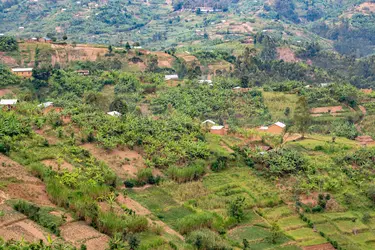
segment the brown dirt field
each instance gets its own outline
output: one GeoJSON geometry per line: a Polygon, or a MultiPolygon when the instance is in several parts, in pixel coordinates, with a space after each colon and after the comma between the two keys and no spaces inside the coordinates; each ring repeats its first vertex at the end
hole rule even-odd
{"type": "Polygon", "coordinates": [[[94,157],[106,163],[120,178],[135,177],[139,169],[145,168],[144,162],[142,156],[137,152],[133,150],[127,150],[129,149],[123,150],[115,149],[109,152],[99,147],[94,144],[87,144],[82,145],[82,147],[89,151],[94,157]]]}
{"type": "Polygon", "coordinates": [[[142,71],[146,70],[147,67],[145,63],[141,62],[137,63],[130,62],[127,64],[133,68],[136,67],[138,71],[139,70],[142,71]]]}
{"type": "Polygon", "coordinates": [[[53,170],[58,171],[64,171],[62,170],[72,171],[74,170],[74,166],[69,163],[65,161],[62,162],[59,167],[57,160],[53,159],[47,159],[49,160],[44,160],[41,162],[48,166],[52,167],[53,170]]]}
{"type": "Polygon", "coordinates": [[[35,242],[41,240],[42,240],[47,243],[47,236],[51,234],[47,232],[41,227],[34,222],[28,219],[24,219],[13,223],[9,225],[0,228],[0,236],[5,240],[9,240],[13,239],[16,240],[20,240],[22,239],[29,242],[35,242]]]}
{"type": "Polygon", "coordinates": [[[251,33],[255,30],[254,29],[249,23],[243,23],[241,24],[230,25],[229,27],[231,32],[238,33],[251,33]]]}
{"type": "Polygon", "coordinates": [[[55,137],[47,134],[48,129],[49,130],[48,126],[47,128],[41,129],[35,129],[34,132],[39,135],[43,137],[47,140],[50,145],[54,145],[58,143],[59,142],[58,138],[55,137]]]}
{"type": "Polygon", "coordinates": [[[140,106],[141,110],[141,113],[144,115],[151,115],[152,112],[151,112],[149,107],[150,105],[146,103],[142,103],[140,106]]]}
{"type": "Polygon", "coordinates": [[[375,3],[370,2],[366,2],[361,4],[357,7],[356,6],[356,11],[363,12],[361,13],[365,14],[369,12],[375,12],[375,3]]]}
{"type": "Polygon", "coordinates": [[[325,107],[313,108],[311,109],[311,113],[315,114],[326,113],[335,113],[343,111],[343,107],[341,106],[327,106],[329,107],[325,107]]]}
{"type": "Polygon", "coordinates": [[[358,106],[363,115],[367,115],[367,111],[365,107],[361,105],[358,106]]]}
{"type": "Polygon", "coordinates": [[[329,243],[324,243],[326,244],[322,244],[310,246],[306,246],[301,249],[305,250],[335,250],[335,248],[329,243]]]}
{"type": "Polygon", "coordinates": [[[285,142],[294,141],[298,140],[302,138],[302,135],[298,134],[292,134],[286,133],[284,136],[283,141],[285,142]]]}
{"type": "Polygon", "coordinates": [[[48,206],[54,207],[53,203],[49,200],[44,183],[35,177],[31,176],[24,167],[13,161],[7,157],[0,154],[0,181],[8,182],[3,191],[9,198],[24,199],[39,205],[48,206]],[[2,163],[6,164],[4,167],[2,163]]]}
{"type": "Polygon", "coordinates": [[[56,54],[52,55],[52,63],[53,65],[57,63],[63,65],[69,62],[74,61],[94,61],[98,59],[98,57],[103,56],[108,52],[108,48],[102,48],[94,47],[89,45],[79,44],[78,45],[74,47],[71,45],[59,45],[53,44],[52,43],[51,48],[55,50],[55,53],[56,54]]]}
{"type": "Polygon", "coordinates": [[[194,56],[189,54],[185,54],[181,53],[182,54],[176,54],[177,57],[183,59],[185,62],[190,63],[194,61],[198,61],[198,59],[194,56]]]}
{"type": "Polygon", "coordinates": [[[12,91],[8,89],[0,89],[0,97],[1,97],[7,94],[12,94],[12,91]]]}
{"type": "Polygon", "coordinates": [[[318,193],[312,193],[314,194],[306,195],[301,195],[299,198],[301,202],[302,203],[306,205],[308,205],[312,207],[317,205],[318,195],[318,193]]]}
{"type": "Polygon", "coordinates": [[[171,68],[174,60],[174,57],[166,53],[162,52],[152,52],[152,54],[157,56],[158,58],[158,66],[162,68],[171,68]]]}
{"type": "Polygon", "coordinates": [[[62,238],[71,243],[78,248],[82,244],[86,244],[87,249],[94,250],[102,250],[107,249],[108,245],[109,237],[99,232],[93,228],[81,221],[77,222],[68,223],[60,227],[61,233],[62,238]]]}
{"type": "Polygon", "coordinates": [[[1,216],[0,219],[0,228],[3,228],[7,226],[22,220],[26,219],[28,218],[24,215],[12,209],[10,206],[6,205],[2,204],[4,205],[0,205],[0,212],[1,210],[4,214],[4,216],[1,216]]]}
{"type": "Polygon", "coordinates": [[[49,206],[53,207],[54,205],[49,199],[45,187],[43,183],[39,184],[17,183],[12,183],[7,185],[6,189],[5,189],[7,194],[12,198],[22,199],[27,200],[36,204],[45,206],[49,206]]]}
{"type": "Polygon", "coordinates": [[[297,62],[301,61],[295,56],[295,53],[289,48],[283,47],[281,48],[277,48],[278,55],[278,59],[287,62],[297,62]]]}
{"type": "Polygon", "coordinates": [[[141,204],[134,200],[128,197],[124,197],[121,193],[117,198],[116,200],[120,205],[124,205],[128,208],[131,209],[136,212],[137,215],[142,215],[142,216],[146,215],[150,215],[151,213],[148,209],[142,206],[141,204]]]}
{"type": "Polygon", "coordinates": [[[5,52],[0,52],[0,62],[1,62],[9,66],[16,66],[18,65],[17,61],[13,58],[9,56],[7,56],[6,57],[5,52]]]}

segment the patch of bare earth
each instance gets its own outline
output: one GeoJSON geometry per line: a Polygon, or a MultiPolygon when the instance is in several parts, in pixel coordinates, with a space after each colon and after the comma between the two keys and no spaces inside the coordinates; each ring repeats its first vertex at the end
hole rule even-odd
{"type": "Polygon", "coordinates": [[[176,56],[182,59],[187,63],[192,63],[194,61],[198,61],[198,59],[194,56],[189,54],[185,54],[184,53],[180,54],[177,54],[176,56]]]}
{"type": "Polygon", "coordinates": [[[174,60],[174,57],[166,53],[162,52],[153,52],[152,54],[156,55],[158,58],[158,66],[161,68],[171,68],[174,60]]]}
{"type": "Polygon", "coordinates": [[[6,195],[10,199],[22,199],[27,200],[36,204],[44,206],[49,206],[54,207],[53,203],[49,199],[43,182],[37,178],[30,175],[24,167],[13,161],[7,157],[0,154],[0,180],[6,183],[5,187],[1,189],[6,195]]]}
{"type": "Polygon", "coordinates": [[[51,159],[45,160],[44,160],[41,162],[47,166],[49,166],[55,171],[64,171],[62,170],[72,171],[74,170],[74,166],[67,162],[63,160],[62,162],[58,162],[58,160],[51,159]]]}
{"type": "Polygon", "coordinates": [[[62,45],[52,44],[51,47],[55,52],[56,53],[52,55],[52,63],[53,65],[57,63],[64,65],[69,62],[74,61],[94,61],[98,59],[100,57],[105,55],[108,51],[108,49],[106,48],[92,47],[94,46],[80,44],[75,46],[69,45],[62,45]]]}
{"type": "Polygon", "coordinates": [[[13,58],[9,56],[7,56],[6,57],[5,52],[0,52],[0,62],[1,62],[9,66],[16,66],[18,65],[16,60],[13,58]]]}
{"type": "Polygon", "coordinates": [[[309,111],[313,114],[316,114],[329,113],[333,115],[334,115],[339,112],[341,112],[343,111],[343,107],[341,106],[326,106],[328,107],[323,107],[313,108],[309,111]]]}
{"type": "Polygon", "coordinates": [[[360,12],[364,14],[368,14],[373,13],[375,12],[375,3],[371,2],[367,2],[360,4],[357,8],[356,6],[356,11],[360,12]]]}
{"type": "Polygon", "coordinates": [[[104,150],[106,149],[101,148],[94,144],[87,143],[81,146],[89,151],[95,158],[104,162],[121,178],[135,177],[139,170],[145,168],[144,162],[142,156],[137,152],[133,150],[127,149],[122,150],[118,149],[114,149],[110,151],[104,150]]]}
{"type": "Polygon", "coordinates": [[[35,129],[34,132],[39,135],[43,137],[47,140],[50,145],[54,145],[58,143],[58,139],[55,137],[50,135],[48,132],[49,129],[48,128],[44,128],[42,129],[35,129]]]}
{"type": "Polygon", "coordinates": [[[282,48],[277,48],[278,55],[278,59],[287,62],[299,62],[300,60],[296,57],[294,52],[289,48],[285,47],[280,47],[282,48]]]}
{"type": "Polygon", "coordinates": [[[324,244],[315,245],[311,246],[307,246],[303,247],[303,250],[335,250],[335,249],[330,243],[326,243],[324,244]]]}
{"type": "Polygon", "coordinates": [[[0,237],[6,240],[20,240],[22,239],[29,242],[35,242],[41,240],[45,242],[49,233],[44,229],[38,225],[34,222],[30,220],[24,215],[14,210],[7,205],[0,205],[0,210],[5,214],[0,217],[0,237]]]}
{"type": "Polygon", "coordinates": [[[286,133],[283,138],[284,143],[287,142],[292,141],[296,141],[301,139],[302,137],[302,135],[300,134],[292,134],[286,133]]]}
{"type": "Polygon", "coordinates": [[[69,242],[75,246],[80,248],[80,245],[85,244],[89,250],[103,250],[108,248],[109,237],[99,232],[93,228],[89,226],[84,222],[78,221],[80,222],[76,222],[68,223],[60,227],[61,233],[62,238],[69,242]]]}
{"type": "Polygon", "coordinates": [[[8,94],[11,94],[13,92],[11,90],[7,89],[0,89],[0,97],[4,96],[8,94]]]}

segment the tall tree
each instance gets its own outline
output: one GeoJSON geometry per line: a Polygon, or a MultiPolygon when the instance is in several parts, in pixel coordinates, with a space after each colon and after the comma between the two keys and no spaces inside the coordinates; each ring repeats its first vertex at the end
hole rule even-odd
{"type": "Polygon", "coordinates": [[[302,138],[304,138],[305,134],[307,131],[311,123],[311,119],[310,112],[308,105],[307,100],[305,96],[301,96],[297,102],[295,111],[294,112],[294,122],[298,132],[302,134],[302,138]]]}

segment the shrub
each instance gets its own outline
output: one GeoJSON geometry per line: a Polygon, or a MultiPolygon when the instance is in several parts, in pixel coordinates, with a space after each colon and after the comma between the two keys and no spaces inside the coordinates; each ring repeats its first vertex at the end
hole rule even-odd
{"type": "Polygon", "coordinates": [[[99,215],[97,224],[99,231],[109,235],[115,235],[115,233],[122,233],[126,230],[127,225],[126,221],[118,217],[115,213],[111,212],[100,212],[99,215]]]}
{"type": "Polygon", "coordinates": [[[371,216],[370,217],[369,213],[365,212],[367,213],[364,213],[362,217],[362,221],[363,223],[367,223],[370,222],[371,216]]]}
{"type": "Polygon", "coordinates": [[[212,225],[213,221],[213,217],[211,214],[205,213],[199,213],[195,214],[192,214],[185,217],[180,220],[178,224],[179,233],[186,234],[195,230],[205,228],[210,228],[212,225]]]}
{"type": "Polygon", "coordinates": [[[152,169],[151,168],[148,168],[140,170],[137,174],[137,179],[139,183],[148,183],[148,180],[153,177],[152,173],[152,169]]]}
{"type": "Polygon", "coordinates": [[[127,179],[129,180],[125,180],[124,183],[125,187],[128,188],[133,188],[135,186],[136,182],[136,180],[132,179],[127,179]]]}
{"type": "Polygon", "coordinates": [[[63,223],[63,219],[60,217],[53,215],[49,213],[49,210],[42,208],[39,207],[33,204],[26,201],[21,200],[17,200],[13,205],[13,208],[17,211],[24,214],[30,219],[34,221],[44,227],[48,229],[55,234],[58,235],[60,234],[59,228],[63,223]]]}
{"type": "Polygon", "coordinates": [[[211,166],[212,171],[218,172],[218,171],[226,169],[227,167],[228,158],[224,156],[221,156],[217,158],[217,159],[211,166]]]}
{"type": "Polygon", "coordinates": [[[191,166],[185,167],[182,168],[174,166],[169,167],[167,171],[167,175],[173,180],[179,183],[182,183],[196,180],[200,178],[205,172],[205,170],[203,166],[195,165],[191,166]]]}
{"type": "Polygon", "coordinates": [[[148,227],[148,222],[146,218],[141,216],[131,215],[133,216],[129,216],[126,218],[126,222],[127,228],[126,227],[127,232],[137,233],[146,231],[148,227]]]}
{"type": "Polygon", "coordinates": [[[229,215],[236,219],[237,222],[241,222],[243,220],[244,216],[245,198],[243,197],[238,197],[232,201],[228,209],[229,215]]]}
{"type": "Polygon", "coordinates": [[[301,153],[297,151],[292,149],[282,148],[283,149],[275,150],[271,151],[263,155],[256,155],[254,159],[258,163],[264,165],[268,170],[268,174],[273,175],[284,175],[296,173],[302,170],[302,172],[305,168],[307,161],[301,153]]]}
{"type": "Polygon", "coordinates": [[[204,230],[195,231],[190,233],[186,240],[187,242],[191,244],[197,249],[215,250],[218,249],[223,250],[227,250],[232,249],[232,247],[228,245],[220,237],[220,236],[213,232],[208,229],[202,229],[204,230]]]}

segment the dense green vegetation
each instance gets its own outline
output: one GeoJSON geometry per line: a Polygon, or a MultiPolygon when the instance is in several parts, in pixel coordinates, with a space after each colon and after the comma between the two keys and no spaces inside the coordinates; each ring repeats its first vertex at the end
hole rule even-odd
{"type": "MultiPolygon", "coordinates": [[[[326,1],[275,1],[270,5],[254,1],[174,1],[169,5],[161,1],[151,0],[146,3],[137,1],[100,3],[92,2],[71,3],[85,18],[80,17],[63,1],[44,5],[44,1],[22,4],[16,1],[1,3],[0,21],[14,25],[8,30],[15,30],[15,18],[20,18],[28,7],[31,11],[25,22],[40,21],[35,29],[43,28],[54,41],[98,41],[120,46],[109,46],[96,60],[56,63],[56,46],[39,43],[18,44],[7,36],[0,37],[0,51],[9,60],[8,65],[34,66],[32,78],[19,78],[6,66],[0,63],[0,89],[6,98],[18,98],[16,107],[5,107],[0,110],[0,153],[21,164],[31,174],[42,181],[51,202],[63,211],[109,237],[108,247],[114,249],[300,249],[306,246],[331,245],[337,249],[373,249],[375,192],[373,167],[375,154],[371,137],[375,135],[373,93],[359,89],[375,87],[374,57],[358,58],[350,55],[355,51],[358,57],[371,54],[372,40],[371,15],[353,15],[348,22],[334,20],[355,1],[330,2],[332,6],[328,6],[326,1]],[[301,25],[333,41],[333,47],[329,41],[318,38],[295,37],[301,25]],[[254,44],[243,44],[249,36],[231,31],[240,29],[239,23],[250,25],[254,44]],[[354,35],[366,40],[363,51],[344,45],[354,35]],[[135,49],[130,45],[163,48],[166,53],[135,49]],[[165,81],[165,74],[178,74],[179,80],[165,81]],[[202,5],[220,10],[208,15],[202,5]],[[65,30],[57,34],[54,25],[58,21],[65,30]],[[45,108],[37,104],[53,101],[53,107],[45,108]],[[90,70],[88,75],[78,74],[81,69],[90,70]],[[109,115],[110,110],[120,112],[118,116],[109,115]],[[220,128],[211,133],[213,122],[220,128]],[[222,25],[220,33],[215,31],[216,25],[222,25]],[[177,46],[186,42],[192,43],[185,47],[177,46]],[[345,55],[333,53],[333,48],[345,55]],[[42,13],[54,13],[44,17],[42,13]]],[[[66,240],[60,230],[65,218],[51,214],[52,209],[14,196],[4,204],[23,214],[57,238],[59,243],[0,242],[0,249],[64,249],[66,240]]],[[[6,193],[10,180],[5,180],[0,189],[6,193]]],[[[34,30],[26,27],[24,37],[34,34],[34,30]]]]}

